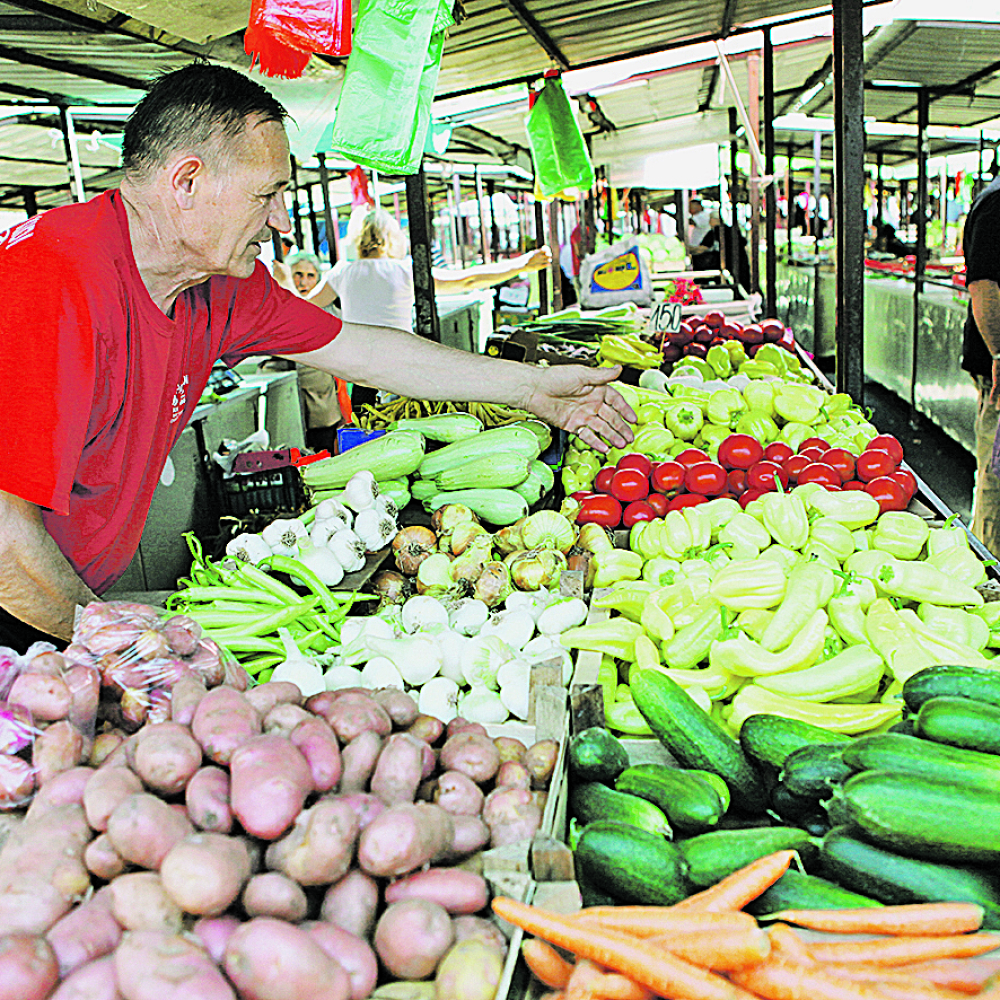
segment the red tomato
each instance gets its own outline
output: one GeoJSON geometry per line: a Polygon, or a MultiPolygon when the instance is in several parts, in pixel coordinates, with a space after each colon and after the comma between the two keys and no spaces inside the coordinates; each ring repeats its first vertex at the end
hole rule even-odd
{"type": "Polygon", "coordinates": [[[865,482],[869,482],[876,478],[886,476],[897,469],[898,463],[889,452],[876,449],[867,449],[856,459],[856,469],[857,477],[865,482]]]}
{"type": "Polygon", "coordinates": [[[765,491],[754,489],[748,489],[739,496],[738,501],[741,506],[744,510],[750,502],[757,499],[762,496],[765,491]]]}
{"type": "Polygon", "coordinates": [[[774,318],[762,319],[759,324],[763,332],[764,336],[765,342],[775,342],[781,339],[785,333],[785,328],[782,322],[774,318]]]}
{"type": "Polygon", "coordinates": [[[763,453],[764,459],[775,463],[782,464],[793,454],[793,449],[786,442],[776,441],[768,444],[763,453]]]}
{"type": "Polygon", "coordinates": [[[781,463],[791,482],[797,482],[800,474],[804,468],[811,464],[810,459],[806,456],[799,454],[794,454],[781,463]]]}
{"type": "Polygon", "coordinates": [[[576,523],[596,523],[611,528],[617,528],[621,522],[622,508],[618,500],[611,496],[602,495],[585,499],[582,503],[576,517],[576,523]]]}
{"type": "Polygon", "coordinates": [[[570,494],[570,498],[571,498],[580,502],[589,497],[599,495],[593,491],[589,490],[579,490],[570,494]]]}
{"type": "Polygon", "coordinates": [[[842,484],[854,478],[856,464],[854,455],[848,450],[841,448],[831,448],[822,455],[820,461],[835,468],[840,475],[842,484]]]}
{"type": "Polygon", "coordinates": [[[719,310],[712,310],[705,313],[701,321],[706,325],[714,329],[722,327],[725,322],[725,316],[723,312],[719,310]]]}
{"type": "Polygon", "coordinates": [[[662,517],[667,512],[668,506],[668,501],[664,494],[654,491],[650,493],[645,502],[654,510],[656,517],[662,517]]]}
{"type": "Polygon", "coordinates": [[[815,462],[820,460],[827,449],[824,449],[817,446],[813,446],[805,449],[800,449],[797,453],[807,457],[810,461],[815,462]]]}
{"type": "Polygon", "coordinates": [[[764,449],[758,440],[751,435],[741,434],[731,434],[720,443],[718,454],[719,463],[727,469],[735,469],[746,470],[764,457],[764,449]]]}
{"type": "Polygon", "coordinates": [[[760,324],[750,324],[745,326],[740,333],[739,338],[745,345],[760,345],[764,339],[764,334],[760,324]]]}
{"type": "Polygon", "coordinates": [[[645,455],[640,453],[630,453],[621,457],[616,464],[616,469],[620,470],[628,468],[637,469],[646,477],[650,475],[652,464],[651,460],[645,455]]]}
{"type": "Polygon", "coordinates": [[[824,439],[817,436],[806,438],[800,445],[798,449],[800,453],[810,448],[819,448],[824,452],[830,449],[830,444],[824,439]]]}
{"type": "Polygon", "coordinates": [[[617,470],[614,466],[605,466],[598,471],[593,481],[593,487],[594,491],[604,494],[610,494],[612,478],[617,470]]]}
{"type": "Polygon", "coordinates": [[[676,461],[666,461],[658,464],[651,474],[651,482],[653,489],[661,493],[668,494],[675,492],[683,485],[685,473],[685,467],[676,461]]]}
{"type": "Polygon", "coordinates": [[[907,469],[899,468],[888,474],[888,478],[895,480],[901,484],[906,492],[907,502],[915,495],[917,488],[917,482],[914,474],[907,469]]]}
{"type": "Polygon", "coordinates": [[[704,495],[692,493],[684,493],[675,497],[668,502],[668,511],[681,509],[685,507],[694,506],[707,502],[709,498],[704,495]]]}
{"type": "Polygon", "coordinates": [[[629,528],[639,521],[648,521],[652,520],[657,516],[653,507],[645,500],[637,500],[628,504],[625,508],[622,515],[622,527],[629,528]]]}
{"type": "Polygon", "coordinates": [[[624,503],[645,499],[649,492],[649,482],[647,476],[637,468],[624,468],[616,470],[612,478],[610,490],[612,496],[624,503]]]}
{"type": "Polygon", "coordinates": [[[747,481],[749,489],[764,492],[776,490],[775,479],[779,481],[784,488],[788,486],[788,475],[782,467],[774,461],[763,460],[750,468],[747,473],[747,481]]]}
{"type": "Polygon", "coordinates": [[[695,464],[687,469],[685,475],[685,487],[691,493],[716,496],[726,491],[728,484],[726,470],[718,463],[710,461],[695,464]]]}
{"type": "Polygon", "coordinates": [[[730,491],[737,495],[741,495],[747,488],[747,475],[746,470],[737,468],[730,471],[727,477],[730,491]]]}
{"type": "Polygon", "coordinates": [[[897,465],[903,461],[903,447],[895,436],[888,434],[879,434],[872,439],[866,446],[866,450],[872,449],[886,451],[893,457],[897,465]]]}
{"type": "Polygon", "coordinates": [[[875,477],[866,483],[864,490],[878,501],[881,512],[905,510],[908,502],[906,498],[905,487],[900,483],[886,475],[875,477]]]}
{"type": "Polygon", "coordinates": [[[846,491],[861,491],[865,490],[865,484],[859,480],[849,480],[843,484],[842,489],[846,491]]]}
{"type": "Polygon", "coordinates": [[[797,483],[801,485],[806,483],[817,482],[825,486],[834,486],[841,489],[842,481],[840,475],[835,468],[820,462],[810,462],[799,474],[797,483]]]}
{"type": "Polygon", "coordinates": [[[691,467],[692,465],[711,460],[705,451],[692,447],[684,450],[674,457],[674,461],[686,469],[691,467]]]}

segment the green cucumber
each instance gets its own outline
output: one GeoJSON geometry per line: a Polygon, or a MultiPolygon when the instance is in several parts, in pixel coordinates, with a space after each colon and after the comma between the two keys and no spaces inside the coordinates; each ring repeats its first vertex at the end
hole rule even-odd
{"type": "Polygon", "coordinates": [[[762,813],[766,806],[766,793],[759,776],[742,752],[739,745],[674,681],[655,670],[639,670],[630,677],[630,687],[635,704],[657,737],[685,768],[707,770],[717,774],[725,780],[739,809],[748,813],[762,813]]]}
{"type": "Polygon", "coordinates": [[[804,722],[769,713],[758,713],[747,718],[740,729],[740,743],[744,753],[753,761],[779,771],[790,753],[803,746],[813,744],[848,743],[850,738],[804,722]]]}
{"type": "Polygon", "coordinates": [[[680,769],[687,773],[703,778],[715,789],[721,800],[723,805],[723,812],[728,811],[731,799],[731,794],[728,786],[724,780],[718,775],[713,772],[697,769],[680,769]]]}
{"type": "Polygon", "coordinates": [[[887,729],[884,731],[891,734],[899,734],[909,736],[915,735],[915,724],[913,715],[909,715],[902,718],[887,729]]]}
{"type": "Polygon", "coordinates": [[[570,776],[575,780],[583,782],[601,782],[608,785],[613,784],[618,775],[628,767],[629,763],[628,753],[620,741],[605,728],[595,726],[583,730],[572,738],[567,748],[567,759],[570,776]]]}
{"type": "Polygon", "coordinates": [[[835,827],[823,838],[820,850],[821,874],[847,888],[891,905],[927,902],[973,902],[985,909],[984,928],[1000,929],[1000,891],[986,870],[972,866],[950,865],[904,856],[861,840],[844,827],[835,827]]]}
{"type": "Polygon", "coordinates": [[[853,772],[851,767],[844,762],[843,751],[847,743],[827,743],[802,746],[788,755],[782,767],[779,780],[792,795],[818,800],[831,797],[833,787],[847,779],[853,772]]]}
{"type": "Polygon", "coordinates": [[[788,909],[841,909],[882,907],[882,902],[849,890],[831,881],[790,868],[782,875],[780,879],[746,907],[750,913],[761,918],[788,909]]]}
{"type": "Polygon", "coordinates": [[[857,771],[875,770],[892,772],[977,786],[1000,793],[1000,757],[898,733],[886,733],[856,738],[843,751],[843,760],[857,771]]]}
{"type": "Polygon", "coordinates": [[[1000,672],[994,669],[962,665],[941,665],[924,668],[905,680],[902,690],[902,697],[910,711],[917,712],[927,700],[941,696],[961,697],[1000,707],[1000,672]]]}
{"type": "Polygon", "coordinates": [[[653,763],[633,765],[620,774],[615,783],[616,790],[646,799],[659,807],[673,826],[681,830],[698,832],[714,827],[725,812],[723,804],[716,790],[705,780],[692,772],[653,763]]]}
{"type": "Polygon", "coordinates": [[[875,844],[910,855],[946,861],[1000,863],[1000,799],[992,792],[948,782],[878,771],[866,771],[855,775],[833,793],[845,808],[850,825],[875,844]]]}
{"type": "Polygon", "coordinates": [[[686,877],[685,864],[677,845],[660,836],[624,823],[612,821],[599,821],[586,826],[574,854],[577,869],[588,884],[622,902],[643,905],[672,905],[687,897],[692,891],[686,877]]]}
{"type": "Polygon", "coordinates": [[[796,825],[801,818],[814,814],[819,805],[815,798],[798,795],[791,792],[782,782],[778,780],[770,790],[770,811],[784,823],[796,825]]]}
{"type": "Polygon", "coordinates": [[[925,701],[917,713],[915,724],[916,735],[926,739],[991,754],[1000,754],[1000,707],[963,697],[939,696],[925,701]]]}
{"type": "Polygon", "coordinates": [[[672,829],[664,812],[653,803],[637,796],[614,790],[599,782],[591,782],[575,786],[570,793],[569,801],[570,811],[579,822],[586,825],[601,820],[615,820],[663,837],[672,837],[672,829]]]}
{"type": "Polygon", "coordinates": [[[815,856],[815,841],[805,830],[795,827],[758,827],[752,828],[718,830],[706,833],[678,842],[677,846],[688,867],[688,880],[699,889],[712,885],[741,867],[776,851],[790,849],[795,850],[805,857],[815,856]]]}

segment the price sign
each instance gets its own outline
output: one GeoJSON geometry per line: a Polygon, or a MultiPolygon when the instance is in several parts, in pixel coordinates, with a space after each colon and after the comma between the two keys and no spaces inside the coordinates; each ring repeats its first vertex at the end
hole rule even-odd
{"type": "Polygon", "coordinates": [[[681,303],[664,301],[656,304],[653,309],[650,319],[650,332],[655,333],[676,333],[680,327],[682,312],[681,303]]]}

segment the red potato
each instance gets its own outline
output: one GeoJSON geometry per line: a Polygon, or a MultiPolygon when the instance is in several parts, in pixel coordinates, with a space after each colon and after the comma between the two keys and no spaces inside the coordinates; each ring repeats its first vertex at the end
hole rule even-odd
{"type": "Polygon", "coordinates": [[[135,750],[135,770],[146,786],[166,796],[173,796],[184,790],[189,780],[201,766],[203,757],[202,749],[188,728],[175,722],[163,722],[146,726],[140,733],[135,750]]]}
{"type": "Polygon", "coordinates": [[[411,695],[396,688],[381,688],[373,692],[373,697],[387,712],[395,728],[403,729],[413,724],[419,714],[417,703],[411,695]]]}
{"type": "Polygon", "coordinates": [[[128,796],[115,809],[109,818],[106,832],[113,847],[125,860],[140,867],[153,870],[158,869],[163,859],[173,846],[194,832],[191,823],[183,812],[174,809],[162,800],[151,794],[143,792],[128,796]]]}
{"type": "Polygon", "coordinates": [[[238,691],[226,686],[211,688],[198,703],[191,723],[192,733],[208,757],[217,764],[228,764],[235,750],[261,734],[261,719],[253,705],[238,691]]]}
{"type": "Polygon", "coordinates": [[[125,935],[114,955],[114,967],[120,993],[127,1000],[236,1000],[235,993],[216,965],[200,945],[186,936],[152,931],[137,931],[125,935]]]}
{"type": "Polygon", "coordinates": [[[341,793],[362,792],[367,791],[369,782],[376,765],[382,745],[382,739],[375,731],[364,731],[342,748],[341,755],[343,769],[339,789],[341,793]]]}
{"type": "Polygon", "coordinates": [[[233,752],[230,761],[230,797],[232,811],[248,834],[268,840],[278,838],[295,820],[312,788],[312,776],[304,756],[290,741],[274,735],[259,735],[244,743],[233,752]]]}
{"type": "Polygon", "coordinates": [[[118,876],[110,884],[113,916],[125,931],[156,931],[172,933],[181,931],[183,921],[183,914],[180,908],[168,894],[160,875],[154,872],[134,872],[118,876]]]}
{"type": "Polygon", "coordinates": [[[523,763],[512,761],[508,761],[501,764],[496,774],[495,783],[497,787],[516,787],[530,790],[532,781],[531,776],[523,763]]]}
{"type": "Polygon", "coordinates": [[[484,794],[477,784],[464,773],[457,771],[447,771],[438,778],[434,801],[443,809],[453,815],[479,816],[482,810],[484,799],[484,794]]]}
{"type": "Polygon", "coordinates": [[[489,895],[486,882],[482,875],[456,868],[429,868],[393,882],[385,889],[385,901],[389,904],[406,899],[424,899],[436,903],[453,915],[477,913],[487,905],[489,895]]]}
{"type": "Polygon", "coordinates": [[[398,733],[388,737],[383,746],[371,779],[370,790],[388,806],[413,801],[423,773],[424,749],[431,750],[426,742],[406,733],[398,733]]]}
{"type": "Polygon", "coordinates": [[[363,732],[370,731],[382,737],[388,736],[392,731],[392,722],[386,710],[368,693],[350,691],[340,693],[325,714],[326,719],[342,743],[348,743],[363,732]]]}
{"type": "Polygon", "coordinates": [[[470,721],[462,717],[456,717],[449,722],[445,730],[446,739],[450,739],[451,737],[460,733],[466,733],[480,735],[487,735],[487,731],[482,724],[470,721]]]}
{"type": "Polygon", "coordinates": [[[105,886],[54,924],[45,936],[56,957],[60,976],[64,978],[77,968],[104,955],[110,954],[117,946],[122,936],[122,926],[114,916],[112,890],[110,886],[105,886]]]}
{"type": "Polygon", "coordinates": [[[66,718],[82,732],[92,733],[95,724],[100,698],[100,675],[96,668],[81,664],[74,664],[67,669],[63,677],[64,682],[70,693],[70,706],[66,718]]]}
{"type": "Polygon", "coordinates": [[[359,832],[364,829],[379,815],[387,808],[383,801],[370,793],[358,792],[349,794],[336,796],[337,800],[347,803],[358,818],[359,826],[359,832]]]}
{"type": "Polygon", "coordinates": [[[44,788],[39,789],[32,800],[26,818],[33,819],[51,807],[67,805],[82,805],[86,786],[96,769],[85,765],[81,765],[60,773],[47,782],[44,788]]]}
{"type": "Polygon", "coordinates": [[[61,982],[48,1000],[124,1000],[118,989],[114,966],[114,957],[110,954],[89,962],[75,970],[61,982]]]}
{"type": "Polygon", "coordinates": [[[480,817],[465,815],[453,815],[454,835],[452,845],[446,858],[453,859],[463,858],[480,850],[490,841],[490,830],[480,817]]]}
{"type": "Polygon", "coordinates": [[[351,992],[351,1000],[367,1000],[374,989],[378,978],[378,962],[374,951],[367,941],[331,924],[320,921],[305,922],[302,927],[330,958],[334,960],[344,968],[350,982],[351,992]]]}
{"type": "Polygon", "coordinates": [[[231,937],[224,956],[224,970],[244,1000],[351,1000],[351,987],[347,974],[338,962],[330,958],[305,930],[282,921],[266,917],[257,917],[242,925],[231,937]]]}
{"type": "Polygon", "coordinates": [[[216,766],[208,765],[197,770],[191,778],[185,790],[185,803],[188,815],[194,826],[203,831],[222,834],[229,833],[233,824],[233,816],[229,801],[230,789],[230,780],[228,772],[216,766]]]}
{"type": "Polygon", "coordinates": [[[176,844],[165,856],[160,867],[160,877],[167,894],[184,912],[198,916],[219,916],[237,899],[251,875],[251,859],[244,840],[218,833],[196,833],[176,844]]]}
{"type": "Polygon", "coordinates": [[[313,715],[300,706],[292,703],[281,703],[274,706],[264,718],[263,729],[265,733],[274,734],[287,738],[298,724],[304,721],[316,719],[313,715]]]}
{"type": "Polygon", "coordinates": [[[120,730],[114,729],[97,735],[94,740],[88,759],[88,764],[95,768],[101,766],[117,748],[121,746],[126,739],[126,734],[120,730]]]}
{"type": "Polygon", "coordinates": [[[180,656],[190,656],[197,650],[198,643],[202,636],[202,629],[200,624],[186,615],[178,614],[164,622],[161,628],[162,634],[172,652],[180,656]]]}
{"type": "Polygon", "coordinates": [[[421,779],[429,779],[438,770],[437,752],[425,741],[421,740],[422,764],[421,779]]]}
{"type": "Polygon", "coordinates": [[[374,879],[357,869],[353,869],[327,889],[322,902],[320,914],[321,919],[359,937],[367,940],[374,925],[379,901],[379,887],[374,879]]]}
{"type": "Polygon", "coordinates": [[[87,870],[100,879],[109,881],[124,872],[126,867],[126,862],[112,845],[106,834],[102,833],[88,844],[84,853],[84,860],[87,870]]]}
{"type": "Polygon", "coordinates": [[[221,963],[224,952],[229,939],[242,923],[237,917],[230,915],[215,917],[204,917],[199,919],[193,924],[191,931],[198,939],[216,964],[221,963]]]}
{"type": "Polygon", "coordinates": [[[349,804],[335,798],[327,798],[304,810],[298,815],[290,832],[267,848],[264,861],[268,868],[280,871],[302,885],[314,885],[329,884],[343,877],[350,868],[359,831],[359,820],[349,804]]]}
{"type": "Polygon", "coordinates": [[[492,780],[501,765],[499,752],[492,740],[487,736],[474,731],[462,731],[448,738],[440,753],[440,763],[443,769],[460,771],[479,784],[492,780]]]}
{"type": "Polygon", "coordinates": [[[36,788],[35,772],[32,765],[18,757],[2,753],[0,757],[0,811],[5,811],[22,808],[31,800],[36,788]]]}
{"type": "Polygon", "coordinates": [[[494,921],[476,915],[462,915],[454,918],[453,923],[456,943],[469,939],[476,939],[496,949],[501,956],[506,955],[508,945],[506,937],[494,921]]]}
{"type": "MultiPolygon", "coordinates": [[[[231,671],[227,671],[228,655],[224,656],[217,644],[211,640],[203,638],[199,642],[194,653],[190,655],[187,661],[192,671],[211,689],[226,682],[228,675],[231,671]]],[[[236,686],[240,683],[238,677],[234,677],[237,683],[227,685],[241,692],[246,690],[246,686],[236,686]]]]}
{"type": "Polygon", "coordinates": [[[55,953],[43,937],[33,935],[9,934],[0,936],[0,1000],[45,1000],[60,978],[55,953]]]}
{"type": "Polygon", "coordinates": [[[559,750],[559,742],[552,739],[539,740],[532,745],[524,755],[523,762],[532,779],[532,787],[539,789],[547,788],[556,764],[559,750]]]}
{"type": "Polygon", "coordinates": [[[441,959],[454,942],[454,929],[449,914],[440,905],[426,900],[413,899],[397,902],[387,907],[378,921],[373,939],[375,950],[382,963],[390,974],[401,979],[424,979],[432,975],[441,959]]]}
{"type": "Polygon", "coordinates": [[[343,765],[339,743],[334,733],[325,720],[316,716],[311,716],[298,723],[288,737],[304,756],[311,772],[313,786],[317,792],[324,793],[332,790],[337,787],[343,773],[343,765]]]}
{"type": "Polygon", "coordinates": [[[280,682],[268,681],[247,691],[246,698],[254,707],[262,719],[266,718],[272,709],[281,704],[302,705],[302,695],[298,686],[290,682],[280,682]]]}
{"type": "Polygon", "coordinates": [[[361,834],[358,844],[358,863],[362,870],[376,877],[394,877],[406,874],[443,856],[450,850],[454,837],[454,824],[450,815],[438,806],[427,803],[394,805],[381,813],[361,834]]]}
{"type": "Polygon", "coordinates": [[[66,720],[64,719],[53,723],[36,737],[32,750],[32,764],[36,773],[36,781],[39,787],[43,786],[58,774],[76,766],[84,759],[86,747],[82,733],[66,720]]]}
{"type": "Polygon", "coordinates": [[[197,706],[208,691],[207,687],[202,679],[193,672],[176,680],[171,690],[171,720],[183,725],[191,726],[197,706]]]}
{"type": "Polygon", "coordinates": [[[509,761],[521,762],[523,756],[527,749],[526,745],[520,740],[513,737],[503,736],[495,737],[493,741],[500,755],[500,761],[501,765],[509,761]]]}
{"type": "Polygon", "coordinates": [[[249,686],[249,676],[243,668],[235,659],[226,654],[222,656],[223,676],[222,683],[231,687],[240,692],[246,692],[249,686]]]}
{"type": "Polygon", "coordinates": [[[308,698],[305,702],[304,706],[307,710],[316,715],[321,716],[325,719],[326,715],[330,708],[341,692],[339,691],[322,691],[308,698]]]}
{"type": "Polygon", "coordinates": [[[532,796],[530,790],[513,786],[498,786],[485,797],[482,813],[482,818],[487,825],[491,827],[506,822],[511,822],[517,818],[519,809],[532,805],[532,796]]]}
{"type": "Polygon", "coordinates": [[[49,722],[67,718],[71,703],[71,693],[62,676],[30,672],[23,672],[16,677],[6,699],[10,704],[22,706],[28,710],[36,721],[49,722]]]}
{"type": "Polygon", "coordinates": [[[255,875],[248,882],[242,893],[241,904],[248,917],[271,917],[294,923],[304,920],[308,912],[308,900],[302,887],[292,879],[279,872],[268,872],[255,875]]]}
{"type": "Polygon", "coordinates": [[[503,971],[504,957],[488,944],[473,938],[455,944],[442,959],[436,971],[435,982],[438,997],[461,997],[465,1000],[491,1000],[495,997],[503,971]]]}
{"type": "Polygon", "coordinates": [[[65,655],[53,650],[49,650],[35,655],[26,663],[25,672],[34,673],[51,676],[62,676],[70,664],[65,655]]]}
{"type": "Polygon", "coordinates": [[[424,740],[430,745],[435,744],[444,735],[445,726],[443,722],[435,717],[421,713],[416,717],[407,730],[412,735],[424,740]]]}
{"type": "Polygon", "coordinates": [[[83,804],[89,824],[95,830],[101,832],[107,830],[108,819],[118,806],[129,796],[143,791],[142,781],[136,774],[126,767],[113,767],[93,771],[84,789],[83,804]]]}

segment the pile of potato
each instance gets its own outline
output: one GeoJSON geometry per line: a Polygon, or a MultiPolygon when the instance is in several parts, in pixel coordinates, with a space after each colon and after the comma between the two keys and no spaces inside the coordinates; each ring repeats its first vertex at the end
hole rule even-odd
{"type": "Polygon", "coordinates": [[[411,996],[492,1000],[501,974],[507,942],[487,917],[488,888],[474,857],[482,849],[529,837],[537,830],[558,747],[553,740],[529,746],[510,738],[491,739],[482,727],[456,719],[449,726],[419,713],[411,697],[396,689],[324,692],[304,701],[294,684],[270,682],[243,692],[224,684],[210,690],[193,676],[174,685],[170,718],[107,742],[90,764],[46,775],[23,820],[0,849],[0,1000],[363,1000],[392,982],[413,981],[411,996]]]}

